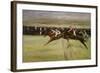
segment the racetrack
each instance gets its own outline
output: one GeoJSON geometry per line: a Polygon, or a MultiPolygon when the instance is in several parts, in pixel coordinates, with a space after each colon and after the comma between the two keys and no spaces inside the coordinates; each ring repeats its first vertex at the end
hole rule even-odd
{"type": "Polygon", "coordinates": [[[91,49],[90,45],[91,47],[90,37],[89,40],[87,42],[88,49],[87,49],[78,41],[74,40],[70,40],[68,44],[67,40],[60,38],[62,39],[56,40],[54,41],[45,46],[44,45],[47,41],[48,43],[49,37],[47,36],[48,37],[33,35],[23,35],[23,62],[32,62],[47,61],[54,61],[67,60],[65,61],[70,60],[75,60],[90,59],[91,57],[91,49]],[[69,48],[68,46],[69,44],[69,48]]]}

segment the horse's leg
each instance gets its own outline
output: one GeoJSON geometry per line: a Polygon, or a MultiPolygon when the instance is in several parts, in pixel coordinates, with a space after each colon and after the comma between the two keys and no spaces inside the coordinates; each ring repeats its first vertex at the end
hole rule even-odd
{"type": "Polygon", "coordinates": [[[55,39],[50,38],[50,40],[45,44],[43,45],[46,45],[53,41],[55,39]]]}
{"type": "Polygon", "coordinates": [[[67,39],[68,44],[67,47],[68,48],[71,46],[69,42],[69,39],[67,39]]]}
{"type": "Polygon", "coordinates": [[[64,39],[66,39],[68,44],[67,47],[68,49],[70,47],[69,38],[64,37],[64,39]]]}
{"type": "Polygon", "coordinates": [[[80,41],[86,48],[87,50],[88,48],[84,41],[80,40],[80,41]]]}

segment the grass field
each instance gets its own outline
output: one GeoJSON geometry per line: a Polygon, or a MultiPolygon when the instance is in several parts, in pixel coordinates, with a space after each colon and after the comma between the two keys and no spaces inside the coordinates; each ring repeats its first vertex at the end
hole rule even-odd
{"type": "Polygon", "coordinates": [[[32,62],[47,61],[53,61],[68,60],[75,60],[90,59],[91,57],[91,49],[90,38],[87,42],[87,45],[89,49],[87,49],[78,41],[74,40],[70,40],[68,44],[67,40],[60,38],[62,39],[56,40],[54,41],[45,46],[44,45],[49,39],[48,35],[47,37],[40,36],[36,36],[24,35],[23,38],[23,62],[32,62]],[[67,46],[70,45],[69,47],[67,46]]]}

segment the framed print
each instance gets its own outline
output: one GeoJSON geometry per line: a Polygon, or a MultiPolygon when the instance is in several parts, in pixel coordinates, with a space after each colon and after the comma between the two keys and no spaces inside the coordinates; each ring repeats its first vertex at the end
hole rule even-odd
{"type": "Polygon", "coordinates": [[[11,4],[11,71],[15,71],[13,72],[20,71],[45,70],[58,69],[73,68],[92,67],[96,67],[97,65],[97,6],[79,5],[66,4],[48,3],[32,2],[12,1],[11,4]]]}

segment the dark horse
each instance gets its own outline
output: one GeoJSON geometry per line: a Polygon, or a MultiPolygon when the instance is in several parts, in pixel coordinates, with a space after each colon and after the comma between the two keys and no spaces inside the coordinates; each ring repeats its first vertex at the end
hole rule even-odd
{"type": "Polygon", "coordinates": [[[44,45],[46,45],[55,40],[59,39],[63,37],[62,34],[61,34],[56,37],[55,38],[55,33],[52,32],[51,29],[46,29],[48,30],[44,31],[43,35],[44,33],[44,36],[49,36],[50,37],[49,41],[44,45]]]}
{"type": "Polygon", "coordinates": [[[81,31],[76,30],[76,36],[72,33],[74,32],[70,32],[66,31],[62,34],[64,35],[63,38],[68,40],[71,39],[80,41],[84,46],[88,49],[88,48],[85,42],[87,41],[88,37],[88,35],[84,33],[87,33],[83,30],[79,30],[81,31]]]}
{"type": "Polygon", "coordinates": [[[85,44],[86,40],[86,37],[82,36],[84,35],[84,33],[81,29],[81,31],[77,31],[76,29],[76,36],[72,34],[74,33],[72,32],[68,32],[68,30],[61,31],[61,34],[57,35],[57,37],[55,37],[55,33],[52,32],[51,29],[46,29],[48,30],[44,31],[44,36],[49,36],[50,38],[50,40],[44,45],[46,45],[53,41],[61,38],[66,39],[69,41],[69,39],[78,40],[79,41],[88,49],[87,45],[85,44]],[[83,32],[83,34],[81,33],[79,32],[83,32]]]}

